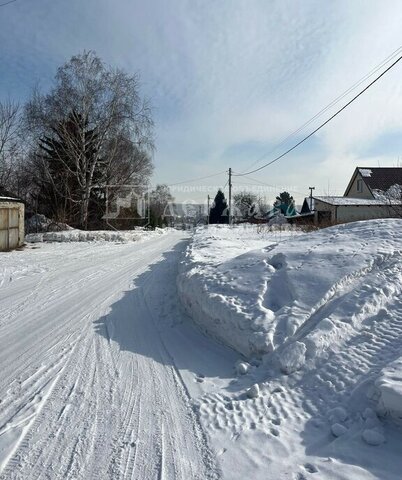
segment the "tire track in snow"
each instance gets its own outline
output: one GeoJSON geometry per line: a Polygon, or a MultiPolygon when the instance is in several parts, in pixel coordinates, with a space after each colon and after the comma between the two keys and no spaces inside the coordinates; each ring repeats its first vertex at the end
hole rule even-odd
{"type": "MultiPolygon", "coordinates": [[[[371,405],[371,387],[382,368],[399,356],[402,339],[402,262],[400,252],[396,252],[392,255],[382,254],[377,257],[372,266],[342,280],[323,306],[314,312],[308,327],[301,327],[295,337],[301,341],[322,319],[330,317],[340,329],[339,338],[316,358],[311,358],[302,370],[289,376],[279,375],[275,372],[271,378],[260,384],[261,396],[256,399],[249,399],[243,394],[236,398],[228,397],[223,394],[205,395],[199,402],[200,419],[212,436],[221,439],[223,434],[234,443],[243,434],[257,429],[269,436],[284,450],[291,431],[302,437],[308,421],[312,421],[312,430],[322,427],[327,430],[331,441],[330,429],[326,422],[329,411],[335,407],[342,406],[351,414],[350,422],[354,422],[354,409],[359,407],[359,412],[371,405]],[[358,407],[354,395],[361,395],[358,407]],[[278,382],[284,384],[279,390],[274,387],[278,382]],[[345,315],[348,311],[354,313],[353,317],[345,315]]],[[[319,470],[314,464],[301,464],[302,472],[290,478],[305,478],[319,470]]],[[[224,446],[230,449],[233,445],[229,442],[224,446]]]]}
{"type": "MultiPolygon", "coordinates": [[[[371,377],[373,381],[383,367],[400,355],[400,347],[402,340],[402,265],[399,252],[394,255],[384,257],[382,262],[375,263],[374,268],[353,285],[353,289],[346,289],[341,305],[346,308],[349,301],[355,305],[362,298],[360,308],[355,314],[350,325],[353,330],[351,338],[346,337],[336,350],[324,351],[321,357],[315,359],[311,371],[308,366],[294,375],[293,387],[287,390],[292,399],[293,409],[300,412],[304,411],[309,417],[326,416],[328,411],[337,406],[342,405],[347,407],[353,396],[355,388],[364,380],[371,377]],[[383,293],[382,285],[395,285],[395,291],[383,293]]],[[[324,307],[321,318],[326,318],[324,307]]],[[[367,397],[367,405],[371,401],[367,397]]]]}
{"type": "MultiPolygon", "coordinates": [[[[55,377],[55,387],[2,474],[1,479],[41,478],[64,479],[88,478],[183,479],[218,479],[219,472],[177,370],[166,350],[156,322],[160,305],[143,300],[152,285],[159,290],[159,297],[175,295],[174,277],[166,278],[166,282],[158,282],[158,275],[167,276],[172,267],[164,261],[156,265],[151,272],[143,273],[148,267],[147,256],[157,262],[162,259],[162,253],[177,244],[177,236],[141,244],[140,255],[135,245],[108,249],[103,276],[90,272],[92,262],[85,264],[83,257],[78,260],[87,272],[80,282],[64,284],[64,297],[59,302],[54,293],[45,306],[31,321],[31,325],[39,324],[32,342],[23,342],[14,367],[9,369],[9,378],[16,374],[22,381],[26,380],[27,365],[32,362],[35,367],[58,358],[62,365],[62,371],[55,377]],[[120,298],[135,274],[140,275],[141,283],[115,303],[110,311],[94,327],[93,323],[115,298],[120,298]],[[54,324],[49,312],[61,308],[63,317],[54,324]],[[87,314],[94,304],[95,310],[87,314]]],[[[27,313],[28,304],[14,324],[24,322],[23,313],[27,313]]],[[[7,395],[11,405],[15,400],[15,395],[10,390],[7,395]]],[[[52,373],[45,370],[43,375],[49,377],[52,373]]],[[[57,285],[53,292],[60,291],[61,285],[57,285]]],[[[76,276],[81,272],[77,265],[76,276]]]]}

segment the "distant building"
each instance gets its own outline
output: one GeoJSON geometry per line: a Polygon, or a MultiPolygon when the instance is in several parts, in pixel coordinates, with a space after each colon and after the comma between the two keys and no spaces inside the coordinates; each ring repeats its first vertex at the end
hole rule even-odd
{"type": "Polygon", "coordinates": [[[318,224],[327,224],[344,223],[361,220],[402,217],[402,167],[379,167],[367,168],[357,167],[354,172],[343,196],[322,196],[306,197],[300,213],[294,221],[300,223],[309,221],[318,224]]]}
{"type": "Polygon", "coordinates": [[[402,217],[401,201],[391,201],[376,199],[355,198],[347,197],[332,197],[328,196],[322,197],[316,196],[314,199],[314,219],[317,224],[327,223],[331,224],[340,223],[346,223],[354,221],[382,218],[402,217]]]}
{"type": "Polygon", "coordinates": [[[0,188],[0,251],[9,251],[23,245],[24,241],[24,203],[8,191],[1,187],[0,188]]]}
{"type": "Polygon", "coordinates": [[[200,224],[206,224],[208,215],[207,208],[207,204],[197,204],[190,202],[177,203],[171,202],[166,207],[164,213],[164,217],[166,217],[172,227],[173,226],[192,225],[192,226],[200,224]]]}

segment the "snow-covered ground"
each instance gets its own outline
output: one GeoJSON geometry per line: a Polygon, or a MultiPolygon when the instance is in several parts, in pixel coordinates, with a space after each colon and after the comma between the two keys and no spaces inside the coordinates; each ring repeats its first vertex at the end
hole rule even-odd
{"type": "Polygon", "coordinates": [[[252,229],[220,227],[198,230],[186,253],[178,281],[179,291],[186,309],[205,332],[234,348],[245,357],[237,366],[238,377],[227,390],[206,395],[200,404],[201,419],[221,457],[224,478],[323,479],[400,479],[402,468],[402,431],[400,426],[402,386],[402,259],[401,220],[376,220],[345,225],[305,234],[288,233],[259,235],[252,229]]]}
{"type": "Polygon", "coordinates": [[[29,243],[52,242],[90,242],[94,241],[111,242],[123,242],[121,243],[146,240],[152,237],[158,236],[168,232],[170,229],[161,229],[157,228],[153,231],[149,231],[141,228],[134,230],[123,231],[115,230],[84,231],[82,230],[74,229],[70,228],[62,231],[39,233],[31,233],[25,236],[25,240],[29,243]]]}
{"type": "Polygon", "coordinates": [[[271,231],[254,227],[199,229],[191,240],[181,232],[144,235],[141,242],[51,242],[30,244],[23,250],[0,254],[0,479],[147,479],[304,480],[392,480],[401,479],[402,317],[402,261],[401,220],[379,220],[334,227],[308,234],[290,230],[271,231]]]}
{"type": "Polygon", "coordinates": [[[202,394],[201,385],[222,388],[229,383],[235,358],[232,352],[216,345],[197,331],[180,311],[175,285],[178,261],[186,244],[182,232],[171,232],[137,243],[42,243],[29,246],[23,250],[0,254],[0,462],[2,479],[174,479],[214,479],[220,477],[219,465],[208,443],[192,404],[194,398],[202,394]]]}

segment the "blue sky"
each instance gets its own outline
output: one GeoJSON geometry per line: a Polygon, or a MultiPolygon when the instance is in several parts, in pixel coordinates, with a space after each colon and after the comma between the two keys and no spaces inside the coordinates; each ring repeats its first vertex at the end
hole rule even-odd
{"type": "MultiPolygon", "coordinates": [[[[37,82],[45,89],[50,86],[57,67],[72,55],[85,49],[93,49],[108,63],[141,75],[143,93],[150,98],[154,108],[157,144],[153,182],[175,183],[225,170],[230,166],[237,171],[243,171],[264,155],[266,162],[301,137],[295,137],[269,155],[274,146],[402,45],[402,4],[398,1],[346,1],[168,0],[19,0],[0,9],[0,98],[10,97],[23,102],[37,82]]],[[[402,151],[402,62],[391,73],[311,140],[280,162],[254,175],[256,180],[279,187],[291,189],[298,200],[315,184],[317,194],[342,194],[355,166],[396,165],[402,151]]],[[[205,198],[206,187],[224,186],[225,174],[189,185],[200,186],[200,191],[173,191],[178,200],[189,198],[199,201],[205,198]]],[[[256,181],[235,179],[238,188],[249,188],[246,183],[258,185],[256,181]]],[[[269,187],[265,193],[270,201],[275,197],[275,188],[269,187]]]]}

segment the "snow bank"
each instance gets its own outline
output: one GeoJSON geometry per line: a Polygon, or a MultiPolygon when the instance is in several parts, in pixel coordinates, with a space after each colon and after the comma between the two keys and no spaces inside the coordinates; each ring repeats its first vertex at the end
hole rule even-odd
{"type": "Polygon", "coordinates": [[[166,229],[158,229],[158,228],[153,231],[143,229],[139,229],[127,231],[85,231],[74,229],[66,231],[56,232],[48,232],[44,233],[30,234],[25,237],[26,242],[32,243],[45,242],[88,242],[93,241],[116,242],[120,242],[124,243],[128,242],[137,241],[154,236],[160,235],[166,232],[166,229]]]}
{"type": "Polygon", "coordinates": [[[280,228],[270,229],[247,225],[230,228],[226,226],[214,226],[197,230],[182,262],[178,279],[178,289],[183,305],[189,314],[204,332],[223,342],[248,357],[255,355],[260,356],[272,351],[272,336],[271,327],[274,316],[273,311],[265,307],[262,293],[265,289],[265,279],[267,271],[275,272],[275,268],[264,262],[269,250],[284,240],[301,234],[291,228],[280,228]]]}
{"type": "MultiPolygon", "coordinates": [[[[402,220],[384,219],[337,226],[311,233],[277,232],[223,227],[198,230],[187,250],[178,281],[180,294],[186,309],[203,330],[248,357],[263,356],[234,362],[236,376],[225,389],[219,389],[200,400],[199,413],[203,425],[212,439],[227,478],[265,478],[268,471],[271,478],[306,479],[316,477],[322,480],[347,479],[362,480],[377,479],[400,480],[402,468],[400,451],[402,432],[392,419],[401,420],[402,383],[402,220]]],[[[210,389],[217,379],[206,377],[202,388],[210,389]]]]}
{"type": "Polygon", "coordinates": [[[381,397],[379,402],[380,410],[385,413],[389,414],[400,423],[402,423],[402,356],[393,362],[392,362],[381,371],[381,374],[376,382],[376,385],[379,389],[381,393],[381,397]]]}
{"type": "Polygon", "coordinates": [[[179,292],[185,308],[203,330],[248,357],[265,355],[275,350],[282,370],[290,373],[300,368],[304,362],[321,355],[329,349],[335,349],[358,331],[364,319],[379,312],[401,288],[398,271],[392,269],[395,262],[399,261],[401,248],[400,235],[402,220],[387,219],[353,223],[304,234],[290,229],[278,232],[267,231],[259,235],[256,227],[212,227],[197,230],[186,253],[178,279],[179,292]],[[385,283],[381,272],[388,269],[392,280],[385,283]]]}
{"type": "Polygon", "coordinates": [[[27,234],[34,233],[39,233],[51,231],[57,231],[72,230],[74,229],[65,223],[55,222],[48,218],[42,214],[33,214],[25,223],[25,230],[27,234]]]}

